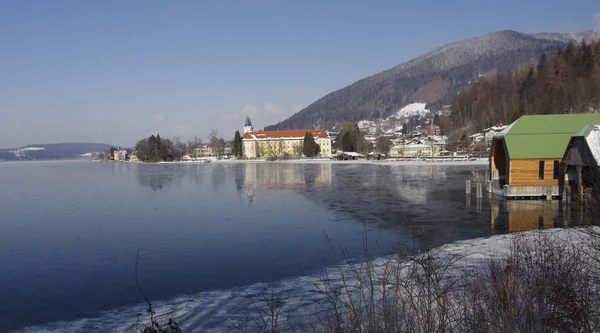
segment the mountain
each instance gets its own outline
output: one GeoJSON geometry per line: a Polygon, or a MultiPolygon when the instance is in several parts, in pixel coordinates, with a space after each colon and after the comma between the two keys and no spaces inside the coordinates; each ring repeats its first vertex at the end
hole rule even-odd
{"type": "Polygon", "coordinates": [[[507,72],[516,67],[538,59],[542,53],[551,54],[559,47],[565,47],[570,43],[577,43],[600,40],[600,31],[588,31],[576,33],[542,33],[528,34],[505,30],[446,45],[390,69],[360,80],[350,85],[326,95],[284,121],[264,128],[268,130],[311,128],[325,128],[334,131],[342,122],[349,121],[355,123],[362,119],[371,119],[384,118],[396,112],[405,105],[416,102],[425,102],[432,111],[440,110],[443,104],[448,104],[457,93],[471,83],[490,73],[507,72]]]}
{"type": "Polygon", "coordinates": [[[57,143],[53,144],[36,144],[28,145],[18,148],[0,149],[0,160],[35,160],[58,159],[67,159],[88,157],[90,153],[95,153],[104,152],[115,146],[106,144],[96,143],[57,143]]]}

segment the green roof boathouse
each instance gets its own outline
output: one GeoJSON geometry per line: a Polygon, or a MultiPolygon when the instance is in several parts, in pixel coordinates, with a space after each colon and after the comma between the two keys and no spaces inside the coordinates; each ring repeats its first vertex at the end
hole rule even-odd
{"type": "Polygon", "coordinates": [[[537,199],[544,198],[548,200],[561,198],[559,183],[561,176],[561,162],[571,137],[588,124],[594,122],[600,122],[600,114],[557,114],[555,115],[527,115],[521,117],[493,138],[490,154],[490,179],[489,188],[490,192],[508,199],[537,199]]]}

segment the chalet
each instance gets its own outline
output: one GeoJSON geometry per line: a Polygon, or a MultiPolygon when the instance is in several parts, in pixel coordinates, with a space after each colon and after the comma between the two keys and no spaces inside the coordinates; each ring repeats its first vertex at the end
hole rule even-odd
{"type": "Polygon", "coordinates": [[[574,135],[570,139],[562,160],[564,167],[564,182],[561,182],[561,194],[568,199],[582,201],[586,198],[600,198],[600,123],[590,123],[584,127],[574,135]]]}
{"type": "Polygon", "coordinates": [[[504,130],[507,126],[501,125],[496,125],[498,126],[494,126],[484,129],[483,131],[485,142],[487,146],[487,147],[491,147],[491,145],[493,138],[504,130]]]}
{"type": "Polygon", "coordinates": [[[500,195],[508,199],[519,198],[542,198],[551,199],[560,197],[559,183],[561,162],[570,138],[586,125],[595,121],[600,121],[600,114],[562,114],[560,115],[529,115],[521,117],[493,138],[490,154],[490,192],[500,195]]]}

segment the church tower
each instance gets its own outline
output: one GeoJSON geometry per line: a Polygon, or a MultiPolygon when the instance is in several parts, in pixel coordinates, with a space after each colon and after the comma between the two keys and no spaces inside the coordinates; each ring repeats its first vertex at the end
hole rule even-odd
{"type": "Polygon", "coordinates": [[[244,134],[254,131],[254,129],[251,122],[250,117],[247,115],[246,114],[246,118],[243,130],[244,130],[244,134]]]}

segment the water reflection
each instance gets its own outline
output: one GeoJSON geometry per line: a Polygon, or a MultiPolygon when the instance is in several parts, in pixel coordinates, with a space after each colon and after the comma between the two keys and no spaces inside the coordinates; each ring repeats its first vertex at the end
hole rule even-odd
{"type": "Polygon", "coordinates": [[[253,201],[257,191],[288,190],[296,191],[313,190],[317,189],[324,190],[331,184],[333,177],[332,168],[332,164],[284,164],[274,163],[272,164],[254,163],[240,165],[242,171],[236,174],[236,189],[239,189],[239,183],[243,182],[245,188],[245,192],[249,202],[253,201]]]}
{"type": "Polygon", "coordinates": [[[303,196],[314,203],[343,216],[349,216],[352,220],[377,225],[384,228],[398,229],[399,233],[406,233],[407,228],[421,228],[443,241],[508,232],[583,224],[585,218],[587,223],[597,223],[598,218],[586,216],[577,211],[564,209],[560,201],[512,201],[493,200],[485,193],[484,198],[475,198],[475,192],[465,195],[465,181],[470,180],[474,189],[477,183],[485,183],[487,169],[483,167],[416,166],[318,164],[260,163],[197,165],[133,165],[116,163],[113,169],[114,174],[133,171],[137,182],[142,186],[158,191],[170,186],[180,186],[182,182],[200,185],[206,177],[210,178],[213,191],[217,191],[230,181],[238,195],[244,195],[250,204],[259,198],[275,191],[292,191],[303,196]]]}

